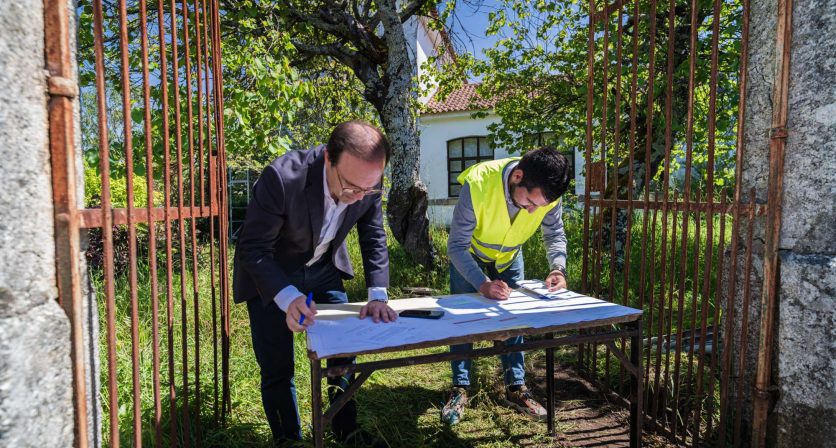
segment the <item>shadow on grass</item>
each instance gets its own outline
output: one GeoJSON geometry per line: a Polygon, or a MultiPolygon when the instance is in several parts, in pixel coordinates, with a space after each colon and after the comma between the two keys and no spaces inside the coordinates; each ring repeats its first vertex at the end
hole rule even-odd
{"type": "Polygon", "coordinates": [[[463,422],[453,428],[440,422],[440,413],[447,392],[416,386],[389,387],[380,385],[370,385],[360,389],[357,397],[361,423],[363,427],[384,440],[392,447],[454,447],[467,448],[479,446],[522,446],[531,445],[531,438],[536,435],[524,432],[520,433],[504,426],[516,424],[514,420],[486,417],[484,408],[498,406],[484,389],[473,388],[474,399],[470,413],[463,422]]]}
{"type": "MultiPolygon", "coordinates": [[[[172,414],[172,406],[168,396],[168,388],[163,384],[161,394],[161,413],[158,432],[155,422],[155,413],[153,405],[145,407],[141,415],[142,423],[142,447],[165,447],[184,446],[205,448],[210,447],[247,447],[274,447],[266,423],[262,425],[238,422],[234,414],[227,417],[226,425],[220,422],[220,413],[216,417],[212,387],[201,387],[201,403],[199,408],[192,389],[188,409],[184,405],[182,389],[176,389],[175,409],[172,414]]],[[[134,430],[133,420],[130,415],[121,415],[120,432],[120,446],[133,446],[134,430]]],[[[130,414],[133,408],[129,405],[123,410],[130,414]]],[[[109,443],[103,443],[105,447],[114,446],[109,443]]]]}
{"type": "Polygon", "coordinates": [[[440,423],[440,410],[443,405],[443,395],[440,391],[417,386],[389,387],[375,384],[365,386],[358,391],[357,397],[360,420],[363,427],[384,440],[392,447],[473,447],[472,441],[460,439],[457,434],[446,425],[440,423]]]}

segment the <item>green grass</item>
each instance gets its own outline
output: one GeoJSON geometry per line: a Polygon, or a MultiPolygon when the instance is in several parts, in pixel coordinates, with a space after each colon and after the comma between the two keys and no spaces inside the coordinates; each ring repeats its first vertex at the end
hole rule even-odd
{"type": "MultiPolygon", "coordinates": [[[[172,288],[172,333],[173,357],[169,358],[166,306],[164,256],[158,268],[160,377],[162,385],[162,446],[172,445],[168,435],[173,423],[180,443],[185,438],[183,411],[182,312],[187,315],[188,373],[191,421],[199,413],[202,446],[233,447],[269,447],[270,436],[262,408],[259,389],[259,370],[252,351],[246,307],[231,304],[231,340],[229,357],[232,410],[224,428],[215,419],[216,400],[213,379],[213,323],[208,246],[198,253],[199,330],[202,407],[195,405],[195,344],[191,265],[186,266],[185,308],[181,305],[179,255],[174,253],[172,288]],[[168,396],[168,361],[174,360],[177,413],[171,418],[168,396]]],[[[502,389],[499,363],[496,356],[475,360],[475,391],[473,404],[462,423],[450,429],[439,422],[439,414],[450,379],[450,369],[447,363],[424,365],[376,372],[359,391],[358,396],[361,421],[365,427],[379,434],[392,446],[436,446],[511,447],[523,444],[537,446],[549,445],[545,425],[534,423],[497,404],[502,389]]],[[[126,273],[120,272],[116,279],[116,355],[120,437],[122,446],[132,446],[133,418],[130,295],[126,273]]],[[[141,413],[143,446],[155,446],[152,361],[153,352],[150,275],[147,261],[138,266],[138,340],[141,413]]],[[[390,294],[394,298],[405,296],[403,287],[426,286],[443,293],[449,292],[446,250],[447,232],[435,228],[431,233],[439,261],[428,271],[414,265],[404,250],[390,238],[391,284],[390,294]]],[[[582,270],[583,215],[575,211],[567,211],[565,220],[569,246],[569,288],[580,289],[582,270]]],[[[303,334],[296,337],[296,377],[304,436],[310,441],[310,375],[303,334]]],[[[107,385],[107,334],[105,300],[101,272],[93,272],[92,279],[99,296],[103,416],[109,416],[107,385]]],[[[542,278],[549,272],[541,239],[538,235],[524,246],[527,278],[542,278]]],[[[349,250],[358,276],[345,284],[351,301],[365,301],[366,293],[356,236],[353,232],[348,239],[349,250]]],[[[640,214],[632,227],[634,249],[631,255],[630,304],[638,305],[638,271],[640,252],[635,244],[641,237],[640,214]]],[[[594,375],[614,388],[618,389],[618,364],[614,358],[608,363],[600,349],[594,375]]],[[[694,309],[690,294],[693,275],[688,273],[685,280],[684,316],[694,309]]],[[[686,240],[689,249],[686,258],[690,270],[693,265],[693,244],[697,235],[692,224],[686,240]]],[[[563,365],[577,360],[574,347],[558,350],[558,358],[563,365]]],[[[542,354],[533,353],[526,357],[528,372],[543,365],[542,354]]],[[[671,356],[662,356],[663,373],[674,383],[671,356]]],[[[601,286],[608,286],[609,262],[605,255],[602,263],[601,286]]],[[[614,279],[616,301],[620,302],[623,278],[619,273],[614,279]]],[[[685,391],[689,390],[697,371],[694,365],[692,377],[679,379],[685,391]]],[[[445,348],[411,351],[414,355],[445,352],[445,348]]],[[[691,360],[683,356],[680,375],[684,375],[691,360]]],[[[192,422],[187,435],[192,441],[196,438],[196,425],[192,422]]],[[[109,422],[105,417],[103,436],[108,447],[109,422]]],[[[661,250],[658,243],[653,257],[661,258],[661,250]]],[[[715,300],[712,292],[709,305],[712,314],[715,300]]],[[[705,227],[703,222],[700,232],[704,247],[705,227]]],[[[720,237],[715,224],[715,249],[720,237]]],[[[654,325],[647,336],[659,334],[654,325]]],[[[674,317],[680,305],[674,300],[674,317]]],[[[367,359],[384,359],[385,354],[367,359]]],[[[684,391],[681,401],[690,399],[684,391]]]]}

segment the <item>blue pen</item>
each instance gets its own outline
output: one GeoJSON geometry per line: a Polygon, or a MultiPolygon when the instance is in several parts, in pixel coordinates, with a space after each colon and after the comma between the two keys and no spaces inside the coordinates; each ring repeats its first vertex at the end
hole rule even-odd
{"type": "MultiPolygon", "coordinates": [[[[307,296],[306,302],[306,306],[309,308],[311,304],[313,295],[310,291],[307,296]]],[[[305,314],[302,314],[299,320],[299,324],[302,325],[305,318],[305,314]]]]}

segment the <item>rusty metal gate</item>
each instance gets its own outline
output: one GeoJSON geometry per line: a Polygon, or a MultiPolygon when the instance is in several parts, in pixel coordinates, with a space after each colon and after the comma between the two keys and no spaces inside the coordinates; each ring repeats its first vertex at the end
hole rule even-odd
{"type": "MultiPolygon", "coordinates": [[[[756,204],[754,191],[741,190],[749,19],[749,0],[617,0],[613,3],[590,0],[588,38],[586,166],[584,209],[583,289],[591,294],[644,310],[645,414],[647,425],[674,441],[689,445],[763,445],[775,300],[775,271],[786,116],[786,89],[791,5],[780,1],[777,46],[781,59],[776,82],[768,204],[756,204]],[[763,297],[752,297],[753,226],[766,227],[763,297]],[[757,375],[744,375],[751,346],[757,349],[757,375]],[[760,331],[749,320],[751,307],[761,307],[760,331]],[[754,405],[745,397],[751,394],[754,405]]],[[[626,378],[606,346],[579,346],[578,361],[582,371],[616,393],[624,394],[626,378]]]]}
{"type": "Polygon", "coordinates": [[[104,440],[94,442],[118,448],[120,441],[135,446],[200,446],[201,423],[223,421],[230,408],[228,377],[229,324],[226,189],[219,12],[217,0],[79,1],[75,12],[64,0],[45,0],[46,61],[49,72],[49,111],[60,301],[71,319],[77,447],[89,444],[86,393],[102,397],[104,440]],[[101,377],[104,384],[96,390],[86,391],[82,311],[83,275],[79,257],[81,231],[90,235],[88,274],[102,315],[101,377]],[[70,18],[77,16],[80,87],[75,84],[70,18]],[[75,143],[72,99],[80,97],[83,132],[81,149],[75,143]],[[88,194],[80,208],[77,157],[83,151],[84,184],[88,194]]]}

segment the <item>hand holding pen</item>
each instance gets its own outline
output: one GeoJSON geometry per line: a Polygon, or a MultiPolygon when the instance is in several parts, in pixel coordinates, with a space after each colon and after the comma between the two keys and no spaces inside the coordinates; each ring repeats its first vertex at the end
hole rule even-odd
{"type": "Polygon", "coordinates": [[[286,320],[288,327],[291,331],[298,332],[303,331],[315,323],[314,317],[317,312],[312,293],[308,293],[307,297],[301,296],[292,301],[288,307],[286,320]]]}

